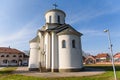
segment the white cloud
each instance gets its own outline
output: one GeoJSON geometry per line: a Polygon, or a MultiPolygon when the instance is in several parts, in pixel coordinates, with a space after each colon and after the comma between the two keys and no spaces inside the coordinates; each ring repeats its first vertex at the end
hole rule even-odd
{"type": "Polygon", "coordinates": [[[71,15],[67,22],[71,24],[74,24],[78,22],[86,20],[87,22],[89,20],[97,17],[103,15],[114,13],[118,11],[120,11],[120,9],[118,6],[117,8],[115,7],[116,8],[106,9],[108,10],[104,9],[100,10],[94,9],[82,9],[84,10],[77,12],[79,13],[73,13],[75,14],[71,15]]]}
{"type": "Polygon", "coordinates": [[[84,34],[82,35],[93,36],[105,36],[105,33],[102,31],[89,29],[83,29],[85,30],[80,30],[78,31],[84,34]]]}

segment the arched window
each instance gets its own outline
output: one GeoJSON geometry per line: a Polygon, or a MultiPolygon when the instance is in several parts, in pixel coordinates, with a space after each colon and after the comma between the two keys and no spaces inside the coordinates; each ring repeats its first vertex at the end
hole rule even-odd
{"type": "Polygon", "coordinates": [[[22,55],[19,55],[19,57],[22,57],[22,55]]]}
{"type": "Polygon", "coordinates": [[[59,24],[60,22],[60,16],[58,14],[58,20],[57,18],[59,24]]]}
{"type": "Polygon", "coordinates": [[[51,23],[51,18],[53,17],[49,16],[49,23],[51,23]]]}
{"type": "Polygon", "coordinates": [[[72,48],[75,48],[75,40],[72,40],[72,48]]]}
{"type": "Polygon", "coordinates": [[[7,64],[8,62],[8,60],[3,60],[3,63],[7,64]]]}
{"type": "Polygon", "coordinates": [[[12,60],[11,63],[17,63],[17,61],[16,60],[12,60]]]}
{"type": "Polygon", "coordinates": [[[9,57],[9,55],[6,55],[6,57],[9,57]]]}
{"type": "Polygon", "coordinates": [[[16,57],[16,55],[13,55],[13,57],[16,57]]]}
{"type": "Polygon", "coordinates": [[[4,55],[1,55],[1,57],[4,57],[4,55]]]}
{"type": "Polygon", "coordinates": [[[62,40],[62,48],[66,48],[66,41],[64,40],[62,40]]]}

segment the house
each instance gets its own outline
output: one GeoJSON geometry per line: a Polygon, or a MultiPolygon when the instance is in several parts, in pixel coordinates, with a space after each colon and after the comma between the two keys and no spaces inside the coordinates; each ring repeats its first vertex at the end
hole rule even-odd
{"type": "Polygon", "coordinates": [[[101,53],[97,55],[96,58],[96,62],[109,62],[110,61],[110,57],[108,53],[101,53]]]}
{"type": "Polygon", "coordinates": [[[20,66],[26,63],[27,65],[28,61],[28,57],[29,56],[25,55],[25,53],[13,48],[7,47],[0,47],[0,66],[20,66]]]}
{"type": "Polygon", "coordinates": [[[115,54],[114,57],[114,61],[116,62],[120,62],[120,52],[119,52],[115,54]]]}
{"type": "Polygon", "coordinates": [[[95,64],[96,62],[96,57],[91,55],[89,56],[87,56],[85,60],[85,64],[95,64]]]}
{"type": "Polygon", "coordinates": [[[42,70],[43,68],[47,70],[45,71],[58,72],[65,72],[80,71],[83,67],[82,54],[81,39],[82,33],[81,33],[74,29],[71,25],[67,24],[66,24],[65,20],[66,14],[64,11],[55,8],[50,10],[45,13],[45,19],[46,21],[44,26],[42,26],[42,28],[37,31],[37,33],[36,37],[31,40],[30,41],[30,51],[29,66],[28,66],[30,71],[37,70],[42,70]]]}

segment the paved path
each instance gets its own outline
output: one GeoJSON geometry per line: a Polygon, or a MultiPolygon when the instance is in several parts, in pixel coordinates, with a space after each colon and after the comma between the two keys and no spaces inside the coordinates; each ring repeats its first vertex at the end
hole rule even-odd
{"type": "Polygon", "coordinates": [[[3,69],[5,67],[0,67],[0,69],[3,69]]]}
{"type": "Polygon", "coordinates": [[[85,76],[89,76],[101,74],[106,72],[105,71],[100,69],[87,68],[83,71],[79,72],[59,72],[61,73],[54,72],[56,73],[48,72],[42,72],[42,73],[34,71],[28,71],[28,68],[26,67],[18,67],[16,71],[13,72],[16,74],[20,74],[28,76],[32,76],[41,77],[72,77],[85,76]]]}

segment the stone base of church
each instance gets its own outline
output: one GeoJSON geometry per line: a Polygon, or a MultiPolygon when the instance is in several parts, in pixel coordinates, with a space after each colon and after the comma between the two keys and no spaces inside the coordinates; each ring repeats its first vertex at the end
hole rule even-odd
{"type": "Polygon", "coordinates": [[[39,71],[39,68],[29,68],[29,71],[39,71]]]}
{"type": "Polygon", "coordinates": [[[29,71],[34,71],[47,72],[79,72],[83,70],[84,70],[84,68],[80,68],[72,69],[49,69],[41,70],[38,68],[29,68],[29,71]]]}
{"type": "Polygon", "coordinates": [[[85,69],[83,68],[77,68],[75,69],[59,69],[59,72],[79,72],[85,69]]]}
{"type": "Polygon", "coordinates": [[[59,72],[59,69],[52,69],[51,72],[59,72]]]}
{"type": "Polygon", "coordinates": [[[51,69],[49,68],[45,70],[47,71],[45,72],[51,72],[51,69]]]}

